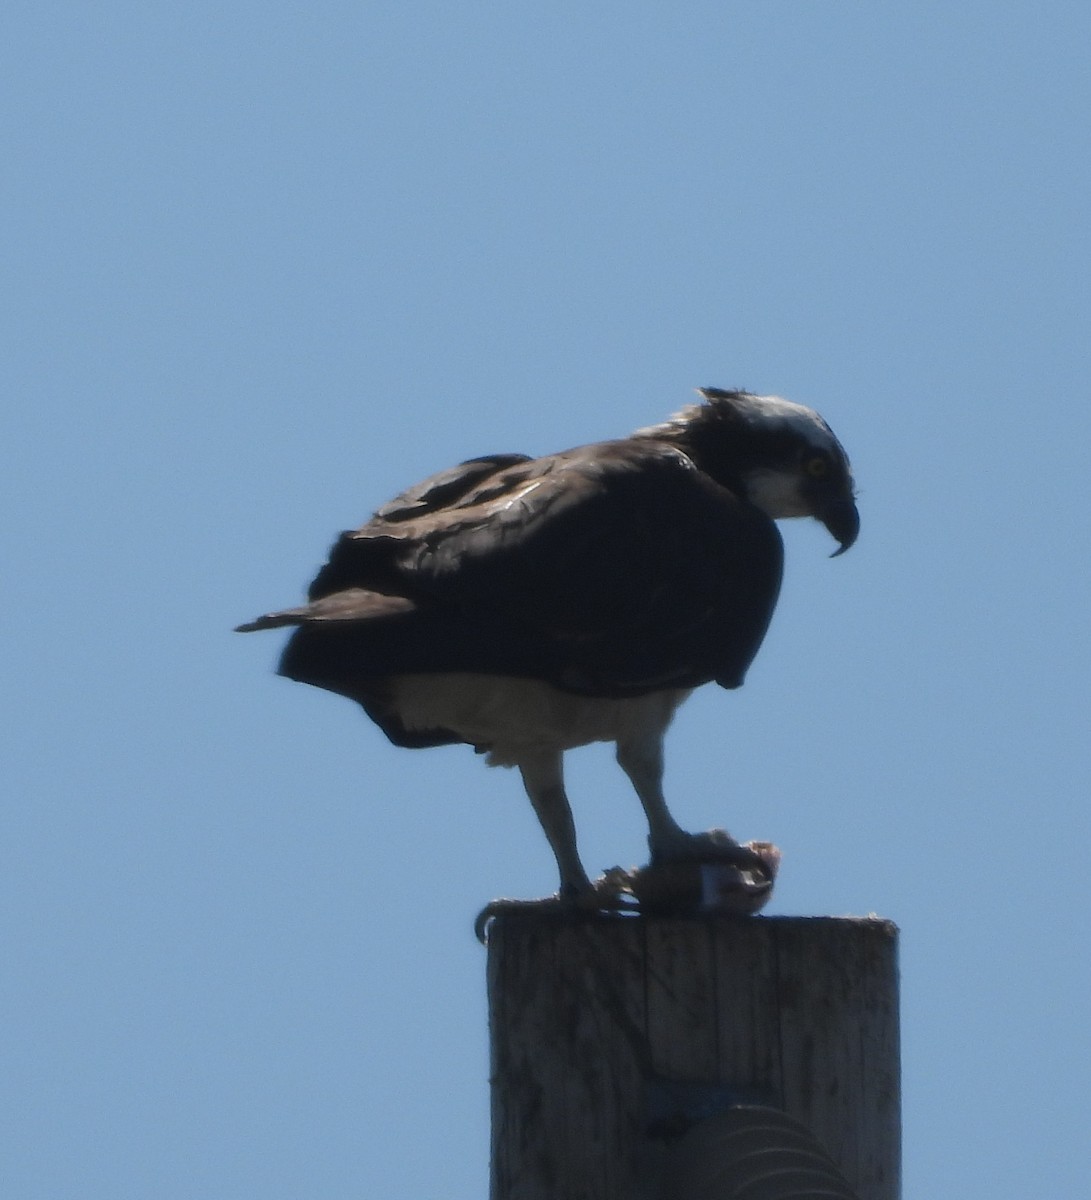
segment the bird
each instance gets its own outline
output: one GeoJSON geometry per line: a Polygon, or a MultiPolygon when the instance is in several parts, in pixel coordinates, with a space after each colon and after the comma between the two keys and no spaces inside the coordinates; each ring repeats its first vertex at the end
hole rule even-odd
{"type": "Polygon", "coordinates": [[[512,453],[481,456],[427,478],[379,508],[361,528],[340,534],[309,589],[307,604],[269,613],[237,627],[240,632],[292,628],[277,674],[343,695],[358,703],[393,744],[411,749],[466,743],[494,766],[516,767],[558,867],[560,901],[581,902],[596,889],[583,864],[563,772],[565,752],[593,742],[610,743],[646,814],[651,865],[731,860],[751,867],[767,861],[720,830],[687,833],[671,814],[663,792],[664,737],[680,704],[707,683],[738,689],[765,636],[780,592],[784,549],[776,520],[812,516],[825,526],[843,554],[857,539],[860,523],[850,459],[826,421],[815,410],[777,396],[708,387],[697,389],[699,399],[666,420],[621,437],[538,457],[512,453]]]}

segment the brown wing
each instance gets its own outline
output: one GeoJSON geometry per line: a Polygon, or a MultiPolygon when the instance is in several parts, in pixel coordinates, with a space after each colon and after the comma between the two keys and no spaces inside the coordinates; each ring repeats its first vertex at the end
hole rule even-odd
{"type": "Polygon", "coordinates": [[[359,529],[343,533],[331,549],[328,561],[310,585],[308,596],[312,602],[342,589],[363,586],[398,592],[405,582],[399,578],[398,560],[409,543],[457,524],[459,513],[467,509],[479,510],[490,499],[503,496],[536,461],[520,453],[479,457],[438,473],[411,487],[377,510],[372,519],[359,529]]]}
{"type": "Polygon", "coordinates": [[[482,483],[500,473],[506,468],[532,461],[527,455],[513,453],[478,457],[436,474],[408,489],[376,511],[375,520],[386,523],[397,523],[453,507],[468,500],[471,504],[482,483]]]}
{"type": "Polygon", "coordinates": [[[281,662],[284,674],[344,692],[358,680],[403,672],[464,670],[541,677],[571,690],[600,695],[626,695],[716,680],[737,687],[763,636],[779,589],[782,543],[771,520],[704,476],[678,450],[645,439],[601,444],[541,459],[508,462],[446,492],[454,503],[438,501],[448,484],[414,489],[434,498],[415,516],[400,501],[393,520],[381,513],[360,530],[342,537],[311,590],[319,605],[292,612],[289,620],[300,625],[281,662]],[[409,606],[377,617],[374,602],[361,599],[370,591],[409,601],[409,606]],[[332,606],[329,596],[359,588],[362,597],[332,606]]]}

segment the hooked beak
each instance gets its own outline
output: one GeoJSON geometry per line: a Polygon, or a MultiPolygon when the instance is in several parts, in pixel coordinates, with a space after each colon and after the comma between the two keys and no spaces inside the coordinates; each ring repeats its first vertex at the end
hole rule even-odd
{"type": "Polygon", "coordinates": [[[853,498],[849,497],[832,500],[816,515],[832,535],[839,543],[839,549],[833,552],[831,557],[839,556],[851,547],[857,539],[860,526],[860,517],[853,498]]]}

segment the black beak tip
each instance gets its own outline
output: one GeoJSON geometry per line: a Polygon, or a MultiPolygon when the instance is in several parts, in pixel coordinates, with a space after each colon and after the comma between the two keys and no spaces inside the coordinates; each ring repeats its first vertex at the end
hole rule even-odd
{"type": "Polygon", "coordinates": [[[854,501],[851,498],[832,502],[822,514],[821,520],[831,534],[839,543],[839,548],[832,553],[831,557],[839,556],[849,549],[856,541],[860,527],[860,517],[854,501]]]}

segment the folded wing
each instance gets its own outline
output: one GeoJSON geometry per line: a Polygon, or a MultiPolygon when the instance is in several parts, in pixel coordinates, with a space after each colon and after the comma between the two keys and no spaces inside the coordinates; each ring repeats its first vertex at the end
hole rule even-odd
{"type": "Polygon", "coordinates": [[[704,475],[678,449],[652,441],[628,438],[533,460],[512,454],[474,461],[427,480],[386,505],[364,528],[341,536],[310,590],[311,604],[262,618],[246,628],[298,625],[281,663],[281,673],[361,699],[378,677],[402,673],[464,671],[541,678],[569,691],[602,696],[637,695],[668,687],[692,687],[712,680],[738,687],[764,635],[780,585],[782,547],[774,522],[704,475]]]}

